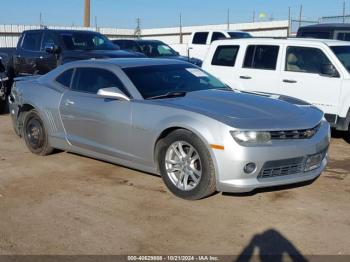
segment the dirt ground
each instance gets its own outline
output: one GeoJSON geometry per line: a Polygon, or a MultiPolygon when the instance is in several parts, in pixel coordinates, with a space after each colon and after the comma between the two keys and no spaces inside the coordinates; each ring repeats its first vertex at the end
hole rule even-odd
{"type": "Polygon", "coordinates": [[[187,201],[176,198],[167,190],[160,178],[111,164],[63,152],[46,157],[39,157],[29,153],[22,140],[14,135],[8,114],[0,117],[0,254],[182,254],[259,254],[299,254],[306,255],[325,254],[329,255],[350,254],[350,146],[339,134],[332,139],[330,150],[330,162],[326,172],[311,185],[266,191],[248,195],[232,195],[219,193],[201,201],[187,201]]]}

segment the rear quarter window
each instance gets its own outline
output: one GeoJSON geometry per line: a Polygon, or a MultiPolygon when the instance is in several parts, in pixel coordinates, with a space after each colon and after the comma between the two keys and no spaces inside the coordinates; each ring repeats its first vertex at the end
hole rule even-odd
{"type": "Polygon", "coordinates": [[[193,44],[204,45],[207,43],[207,39],[209,34],[208,32],[198,32],[194,34],[193,40],[192,42],[193,44]]]}
{"type": "Polygon", "coordinates": [[[70,86],[73,73],[73,69],[68,69],[70,70],[67,70],[62,73],[56,78],[56,82],[57,82],[66,87],[69,88],[70,86]]]}
{"type": "Polygon", "coordinates": [[[211,65],[221,66],[234,67],[239,49],[239,46],[218,46],[214,54],[211,65]]]}
{"type": "Polygon", "coordinates": [[[297,36],[303,38],[308,38],[325,39],[332,39],[332,33],[329,31],[300,31],[297,36]]]}

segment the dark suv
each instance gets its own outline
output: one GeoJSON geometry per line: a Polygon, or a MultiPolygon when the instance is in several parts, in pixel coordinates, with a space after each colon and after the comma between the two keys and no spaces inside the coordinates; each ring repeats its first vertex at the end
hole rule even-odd
{"type": "Polygon", "coordinates": [[[309,38],[328,39],[334,39],[346,41],[350,41],[350,24],[348,23],[332,23],[328,24],[319,24],[300,27],[297,33],[297,37],[309,38]]]}
{"type": "Polygon", "coordinates": [[[24,31],[19,39],[15,53],[10,59],[8,65],[8,74],[12,77],[20,75],[35,74],[45,74],[60,65],[72,61],[85,59],[138,57],[146,57],[139,53],[119,50],[118,46],[114,45],[108,38],[98,32],[74,30],[61,30],[41,29],[35,30],[24,31]]]}
{"type": "Polygon", "coordinates": [[[153,58],[158,58],[175,59],[184,61],[188,61],[198,66],[202,66],[202,61],[198,59],[194,58],[190,58],[182,56],[168,45],[161,41],[157,40],[138,40],[122,39],[117,40],[112,40],[113,43],[117,45],[123,50],[142,53],[148,57],[153,58]]]}

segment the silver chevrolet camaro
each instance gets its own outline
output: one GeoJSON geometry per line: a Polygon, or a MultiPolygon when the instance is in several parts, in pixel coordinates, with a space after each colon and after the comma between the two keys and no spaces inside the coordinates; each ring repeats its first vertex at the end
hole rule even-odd
{"type": "Polygon", "coordinates": [[[232,192],[248,192],[258,188],[289,184],[312,180],[318,177],[327,165],[327,151],[330,140],[330,128],[321,111],[303,102],[287,97],[275,95],[244,93],[232,90],[215,78],[194,65],[182,61],[146,59],[118,59],[79,61],[65,64],[45,75],[19,79],[15,83],[9,98],[11,115],[16,133],[23,137],[30,151],[39,155],[48,155],[55,148],[84,155],[155,174],[159,174],[170,191],[179,197],[187,199],[201,199],[217,191],[232,192]]]}

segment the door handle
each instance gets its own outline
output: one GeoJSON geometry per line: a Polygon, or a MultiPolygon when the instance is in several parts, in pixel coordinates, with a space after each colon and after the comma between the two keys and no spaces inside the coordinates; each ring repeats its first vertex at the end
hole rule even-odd
{"type": "Polygon", "coordinates": [[[248,80],[253,78],[249,76],[248,76],[240,76],[240,79],[243,79],[248,80]]]}
{"type": "Polygon", "coordinates": [[[75,103],[75,102],[71,100],[67,99],[65,102],[66,107],[67,106],[76,104],[75,103]]]}
{"type": "Polygon", "coordinates": [[[295,80],[284,79],[283,82],[286,83],[297,83],[297,81],[295,80]]]}

